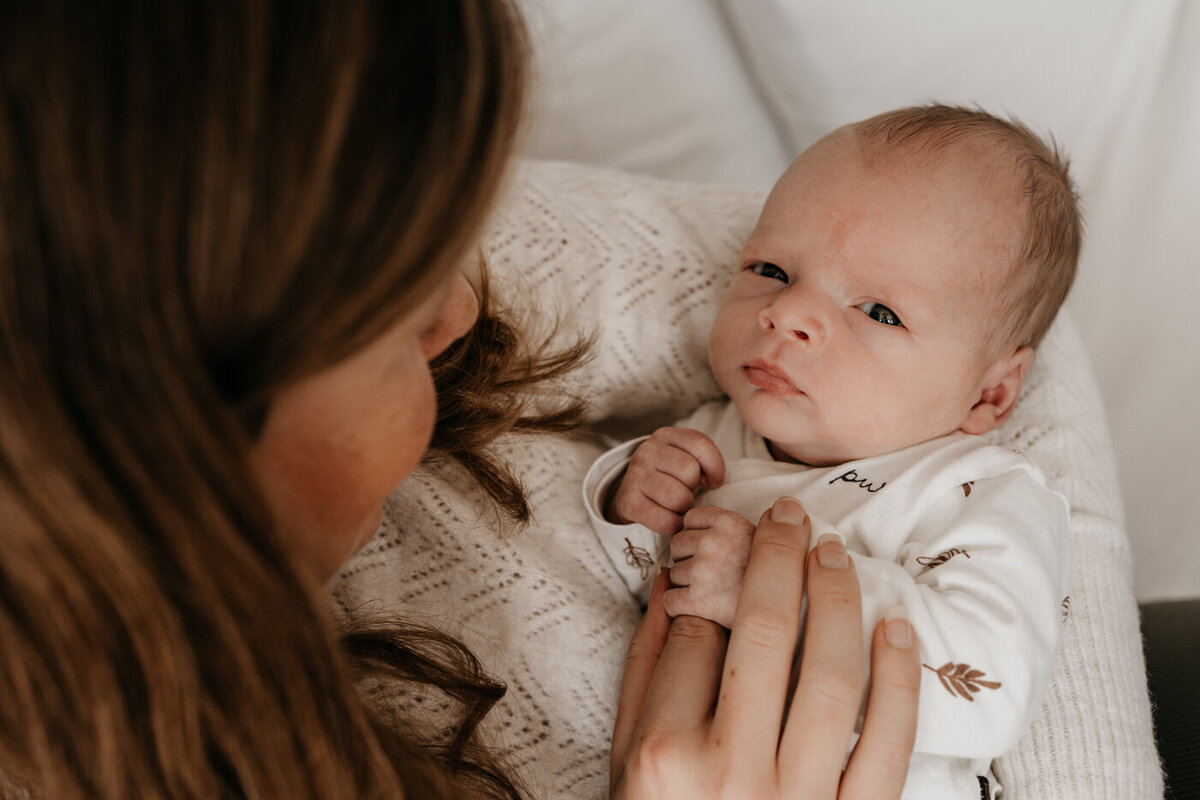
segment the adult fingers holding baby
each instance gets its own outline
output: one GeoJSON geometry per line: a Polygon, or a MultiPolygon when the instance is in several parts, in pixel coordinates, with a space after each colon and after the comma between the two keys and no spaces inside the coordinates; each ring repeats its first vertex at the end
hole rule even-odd
{"type": "Polygon", "coordinates": [[[854,565],[837,539],[824,540],[809,554],[810,523],[798,501],[783,497],[759,520],[729,640],[718,625],[689,615],[671,622],[664,609],[665,575],[656,582],[645,618],[631,642],[613,738],[612,781],[614,797],[876,798],[900,797],[915,730],[920,667],[915,639],[906,621],[894,620],[878,625],[872,649],[873,678],[863,735],[852,755],[843,780],[843,765],[858,714],[862,680],[861,605],[854,565]],[[789,710],[789,680],[804,592],[809,604],[805,651],[789,710]]]}
{"type": "Polygon", "coordinates": [[[707,435],[689,428],[665,427],[658,429],[637,447],[605,510],[605,516],[609,521],[621,524],[637,522],[662,535],[675,534],[682,526],[682,515],[693,506],[693,493],[702,486],[710,488],[720,485],[724,481],[725,466],[723,457],[715,444],[707,435]]]}

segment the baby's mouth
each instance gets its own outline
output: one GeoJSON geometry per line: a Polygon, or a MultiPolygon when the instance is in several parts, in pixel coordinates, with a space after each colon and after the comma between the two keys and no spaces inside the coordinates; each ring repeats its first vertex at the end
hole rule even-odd
{"type": "Polygon", "coordinates": [[[756,361],[744,366],[743,371],[748,381],[754,386],[774,394],[785,395],[798,395],[804,393],[791,383],[777,368],[763,362],[756,361]]]}

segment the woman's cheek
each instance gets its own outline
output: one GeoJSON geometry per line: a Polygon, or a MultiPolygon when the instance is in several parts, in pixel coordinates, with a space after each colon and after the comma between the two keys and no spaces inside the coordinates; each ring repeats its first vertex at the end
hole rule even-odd
{"type": "Polygon", "coordinates": [[[274,510],[298,549],[325,579],[333,574],[347,558],[364,545],[378,527],[384,499],[415,470],[429,445],[436,417],[436,396],[428,366],[415,337],[397,343],[394,339],[382,349],[329,370],[284,393],[275,402],[264,431],[251,456],[262,477],[274,510]]]}
{"type": "Polygon", "coordinates": [[[410,476],[424,456],[432,439],[437,413],[436,392],[426,363],[422,360],[418,368],[403,379],[403,386],[397,393],[397,402],[401,411],[393,426],[390,435],[376,440],[376,445],[383,449],[380,455],[391,462],[385,495],[410,476]]]}
{"type": "Polygon", "coordinates": [[[322,526],[336,554],[327,568],[333,571],[370,541],[382,519],[382,507],[387,497],[412,474],[427,450],[436,420],[436,395],[427,371],[424,375],[408,373],[396,382],[396,389],[374,396],[375,408],[364,408],[358,422],[360,428],[347,438],[357,444],[338,452],[318,475],[311,475],[320,485],[310,485],[311,496],[319,499],[311,511],[317,517],[328,515],[322,526]]]}

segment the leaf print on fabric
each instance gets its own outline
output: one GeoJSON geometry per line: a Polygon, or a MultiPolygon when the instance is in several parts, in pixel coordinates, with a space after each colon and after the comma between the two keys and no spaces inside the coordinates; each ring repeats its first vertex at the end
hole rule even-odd
{"type": "Polygon", "coordinates": [[[974,481],[969,481],[962,484],[961,487],[964,493],[964,497],[969,497],[971,493],[974,481]]]}
{"type": "Polygon", "coordinates": [[[929,557],[925,556],[916,558],[917,563],[923,565],[922,575],[930,570],[942,565],[954,557],[960,555],[970,559],[970,555],[967,551],[957,548],[951,548],[933,557],[929,557]]]}
{"type": "Polygon", "coordinates": [[[655,560],[648,551],[643,548],[635,546],[628,538],[624,538],[626,545],[623,551],[626,561],[629,566],[639,568],[642,580],[647,579],[655,563],[655,560]]]}
{"type": "Polygon", "coordinates": [[[972,695],[979,692],[983,688],[994,690],[998,689],[1003,685],[999,682],[981,680],[986,673],[980,670],[972,669],[969,664],[956,664],[952,662],[948,662],[941,667],[936,669],[926,664],[922,666],[932,671],[937,675],[944,688],[952,695],[961,697],[971,702],[975,701],[972,695]]]}

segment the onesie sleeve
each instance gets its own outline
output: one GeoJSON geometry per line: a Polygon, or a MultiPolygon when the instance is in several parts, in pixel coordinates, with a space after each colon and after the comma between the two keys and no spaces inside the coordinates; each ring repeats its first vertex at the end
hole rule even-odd
{"type": "Polygon", "coordinates": [[[668,550],[669,537],[663,536],[640,524],[617,524],[606,521],[603,513],[605,502],[614,484],[623,474],[634,451],[649,436],[643,436],[618,445],[600,456],[593,464],[586,476],[583,485],[583,498],[586,509],[600,543],[630,591],[644,605],[648,601],[650,588],[658,567],[668,550]]]}
{"type": "Polygon", "coordinates": [[[1047,687],[1062,634],[1069,572],[1067,503],[1060,495],[1045,489],[1036,473],[1014,470],[996,477],[961,484],[934,501],[896,554],[854,554],[863,595],[864,622],[878,620],[894,605],[904,606],[918,636],[922,661],[921,703],[916,751],[968,758],[992,758],[1012,748],[1025,733],[1047,687]]]}

